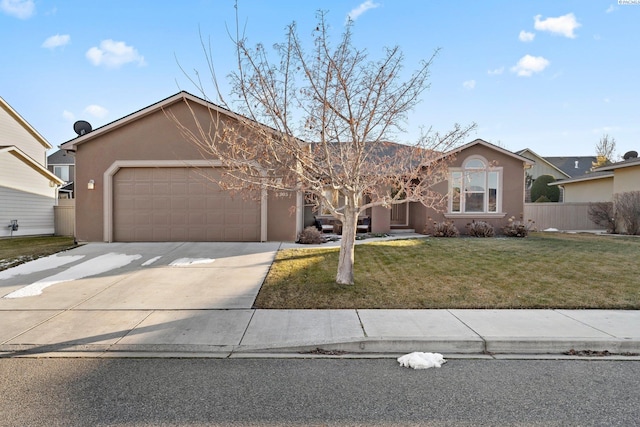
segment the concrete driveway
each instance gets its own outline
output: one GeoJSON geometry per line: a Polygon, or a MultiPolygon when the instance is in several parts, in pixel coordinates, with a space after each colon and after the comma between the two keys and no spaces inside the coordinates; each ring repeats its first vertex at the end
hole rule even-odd
{"type": "Polygon", "coordinates": [[[72,308],[76,310],[166,310],[233,309],[251,308],[280,244],[276,242],[262,243],[206,243],[92,243],[5,271],[0,272],[0,310],[63,310],[72,308]]]}
{"type": "Polygon", "coordinates": [[[0,356],[26,350],[35,353],[98,354],[109,349],[128,351],[178,351],[187,350],[223,351],[239,344],[254,313],[252,306],[281,243],[259,243],[93,243],[0,272],[0,356]]]}

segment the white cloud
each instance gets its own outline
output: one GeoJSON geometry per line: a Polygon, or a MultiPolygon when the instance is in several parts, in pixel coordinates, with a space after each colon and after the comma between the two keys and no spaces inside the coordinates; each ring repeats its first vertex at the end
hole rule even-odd
{"type": "Polygon", "coordinates": [[[533,33],[527,32],[523,30],[519,33],[519,40],[523,42],[530,42],[534,40],[535,36],[535,34],[533,33]]]}
{"type": "Polygon", "coordinates": [[[31,17],[35,12],[35,5],[33,0],[0,0],[0,10],[8,15],[16,17],[20,19],[27,19],[31,17]]]}
{"type": "Polygon", "coordinates": [[[101,41],[100,47],[92,47],[86,52],[86,56],[93,65],[98,66],[103,65],[109,68],[118,68],[125,64],[133,62],[137,62],[139,66],[145,65],[144,57],[140,55],[134,47],[126,45],[124,42],[109,39],[101,41]]]}
{"type": "Polygon", "coordinates": [[[504,71],[504,67],[500,67],[492,70],[488,70],[487,73],[490,75],[501,75],[504,71]]]}
{"type": "Polygon", "coordinates": [[[613,132],[618,132],[624,129],[618,126],[604,126],[602,127],[598,128],[594,128],[590,131],[595,134],[601,134],[613,132]]]}
{"type": "Polygon", "coordinates": [[[555,34],[559,34],[569,38],[575,38],[574,30],[582,25],[577,22],[575,15],[570,13],[565,15],[554,18],[548,18],[544,20],[541,20],[541,15],[534,16],[534,29],[541,31],[548,31],[555,34]]]}
{"type": "Polygon", "coordinates": [[[518,77],[519,76],[529,77],[534,73],[542,72],[546,67],[550,65],[550,61],[549,61],[543,57],[535,57],[530,55],[526,55],[521,58],[515,66],[511,68],[511,71],[517,73],[518,77]]]}
{"type": "Polygon", "coordinates": [[[612,4],[613,5],[611,5],[606,9],[605,13],[611,13],[616,10],[618,9],[612,4]]]}
{"type": "Polygon", "coordinates": [[[107,109],[101,106],[93,104],[88,106],[84,109],[84,112],[98,118],[102,118],[106,117],[108,113],[107,109]]]}
{"type": "Polygon", "coordinates": [[[70,36],[68,35],[63,35],[57,34],[55,35],[50,37],[46,39],[44,43],[43,42],[42,47],[52,49],[58,47],[67,45],[70,41],[70,36]]]}
{"type": "Polygon", "coordinates": [[[476,82],[475,80],[471,80],[463,82],[463,86],[465,89],[472,90],[475,88],[476,82]]]}
{"type": "Polygon", "coordinates": [[[349,20],[355,21],[358,17],[368,10],[376,8],[380,6],[380,3],[375,3],[371,0],[367,0],[362,3],[357,7],[353,9],[348,13],[347,18],[349,20]]]}
{"type": "Polygon", "coordinates": [[[64,110],[62,114],[62,116],[65,120],[70,121],[74,121],[75,119],[75,115],[67,110],[64,110]]]}

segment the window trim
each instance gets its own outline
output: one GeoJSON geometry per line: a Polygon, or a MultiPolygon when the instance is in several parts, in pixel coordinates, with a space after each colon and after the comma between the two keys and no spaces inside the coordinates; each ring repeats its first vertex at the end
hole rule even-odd
{"type": "Polygon", "coordinates": [[[71,173],[71,169],[69,165],[53,165],[53,173],[59,178],[65,182],[70,182],[71,178],[70,173],[71,173]],[[59,176],[63,174],[61,172],[60,175],[56,174],[56,169],[57,167],[60,171],[65,170],[66,170],[67,179],[65,179],[61,176],[59,176]]]}
{"type": "Polygon", "coordinates": [[[503,192],[503,167],[490,166],[492,165],[485,157],[478,155],[471,155],[464,160],[461,167],[453,167],[449,169],[448,190],[448,208],[445,218],[477,218],[481,217],[490,218],[501,218],[507,214],[502,212],[503,192]],[[483,210],[476,212],[466,211],[465,188],[465,173],[471,173],[474,172],[484,172],[484,191],[477,194],[483,194],[483,210]],[[491,172],[497,173],[496,198],[496,211],[489,211],[490,199],[490,180],[491,172]],[[453,177],[455,173],[459,174],[460,185],[459,202],[459,211],[453,211],[453,189],[454,179],[453,177]],[[468,167],[469,164],[475,160],[479,160],[484,164],[484,168],[468,167]]]}

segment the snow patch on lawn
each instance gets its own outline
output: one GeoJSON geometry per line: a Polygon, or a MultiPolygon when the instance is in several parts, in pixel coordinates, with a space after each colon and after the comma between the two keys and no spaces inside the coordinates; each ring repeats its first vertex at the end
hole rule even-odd
{"type": "Polygon", "coordinates": [[[113,253],[109,253],[92,259],[72,267],[66,270],[5,295],[3,298],[18,298],[41,295],[44,289],[55,284],[77,280],[82,278],[96,275],[125,266],[142,257],[141,255],[130,255],[113,253]]]}
{"type": "Polygon", "coordinates": [[[17,276],[30,274],[36,272],[52,269],[71,263],[84,257],[84,255],[64,256],[60,256],[56,254],[30,261],[0,272],[0,280],[5,280],[17,276]]]}
{"type": "Polygon", "coordinates": [[[434,367],[440,368],[446,361],[440,353],[434,353],[414,352],[409,354],[402,356],[397,359],[401,366],[416,369],[426,369],[434,367]]]}
{"type": "Polygon", "coordinates": [[[175,260],[169,264],[170,266],[174,267],[191,266],[189,265],[204,264],[211,263],[215,261],[215,259],[205,258],[181,258],[175,260]]]}

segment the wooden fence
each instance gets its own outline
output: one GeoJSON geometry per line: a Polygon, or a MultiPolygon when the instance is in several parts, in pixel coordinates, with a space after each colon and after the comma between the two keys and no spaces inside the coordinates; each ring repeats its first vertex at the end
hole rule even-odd
{"type": "Polygon", "coordinates": [[[589,203],[524,203],[524,220],[535,220],[535,228],[540,231],[550,228],[554,228],[562,231],[571,230],[604,230],[604,228],[595,224],[589,219],[588,214],[589,203]]]}
{"type": "Polygon", "coordinates": [[[60,236],[75,236],[75,199],[58,199],[58,205],[54,207],[55,235],[60,236]]]}

